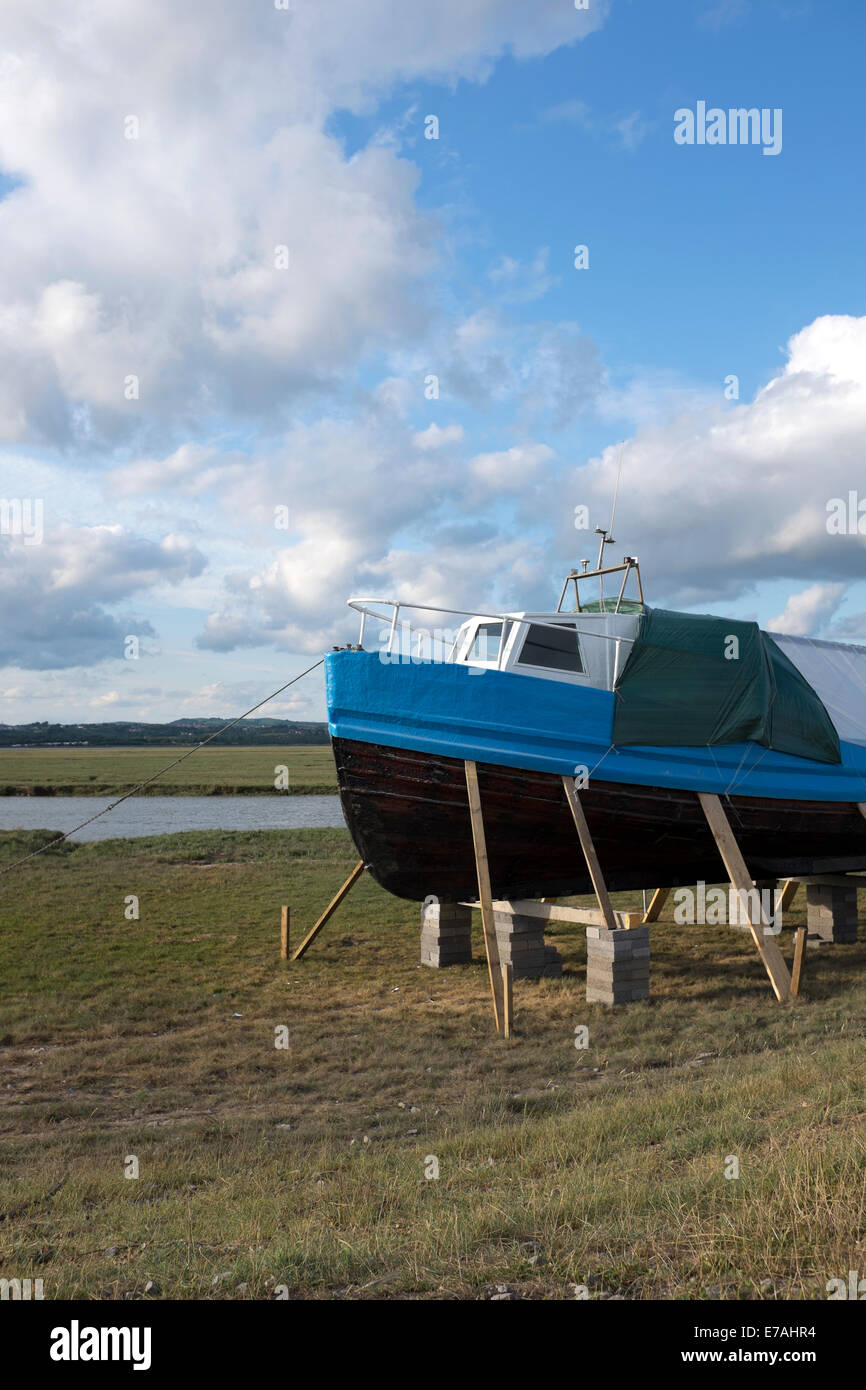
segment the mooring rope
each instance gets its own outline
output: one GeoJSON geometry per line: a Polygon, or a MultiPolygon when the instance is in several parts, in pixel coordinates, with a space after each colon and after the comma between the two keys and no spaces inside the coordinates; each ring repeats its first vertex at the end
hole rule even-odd
{"type": "Polygon", "coordinates": [[[64,841],[142,790],[153,782],[241,722],[319,666],[325,660],[321,657],[318,661],[248,710],[225,725],[200,743],[187,750],[179,757],[125,793],[116,800],[77,826],[51,840],[39,848],[0,870],[0,874],[5,874],[54,846],[64,841]]]}

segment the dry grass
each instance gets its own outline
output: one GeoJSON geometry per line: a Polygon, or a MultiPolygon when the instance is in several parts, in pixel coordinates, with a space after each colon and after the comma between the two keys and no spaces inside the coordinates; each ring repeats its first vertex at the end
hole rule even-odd
{"type": "MultiPolygon", "coordinates": [[[[0,795],[22,794],[41,795],[115,795],[131,789],[182,755],[183,748],[157,747],[153,748],[39,748],[5,749],[0,752],[0,795]]],[[[336,791],[336,772],[330,746],[262,746],[246,747],[207,747],[153,784],[145,794],[161,795],[274,794],[275,769],[279,764],[289,769],[289,792],[299,794],[325,794],[336,791]]]]}
{"type": "MultiPolygon", "coordinates": [[[[549,933],[565,957],[564,979],[515,985],[517,1037],[508,1045],[494,1039],[479,940],[477,964],[438,972],[418,966],[418,911],[363,879],[301,964],[278,962],[279,903],[292,904],[295,940],[345,876],[355,855],[343,831],[184,834],[65,847],[0,880],[1,1061],[0,1276],[43,1277],[46,1296],[116,1297],[154,1280],[164,1297],[266,1296],[282,1284],[296,1297],[478,1297],[487,1283],[504,1282],[526,1297],[565,1297],[571,1283],[630,1297],[825,1297],[826,1280],[866,1266],[864,1228],[866,945],[809,951],[805,998],[794,1008],[778,1007],[748,938],[723,928],[658,926],[653,930],[653,1001],[613,1010],[584,1002],[582,932],[558,925],[549,933]],[[574,1049],[574,1027],[589,1024],[590,1049],[574,1049]],[[140,920],[124,920],[124,899],[139,896],[140,920]],[[273,1046],[278,1025],[289,1027],[290,1051],[273,1046]],[[123,1177],[128,1154],[139,1159],[139,1179],[123,1177]],[[723,1176],[730,1154],[739,1158],[740,1179],[723,1176]],[[424,1178],[431,1155],[439,1161],[439,1180],[424,1178]]],[[[21,835],[7,838],[9,854],[22,849],[21,835]]]]}

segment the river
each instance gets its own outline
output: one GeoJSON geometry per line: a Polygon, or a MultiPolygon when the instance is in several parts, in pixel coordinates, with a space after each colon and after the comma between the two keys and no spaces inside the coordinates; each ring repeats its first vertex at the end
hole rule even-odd
{"type": "MultiPolygon", "coordinates": [[[[152,796],[131,798],[98,820],[71,836],[72,840],[81,842],[117,838],[133,838],[193,830],[254,830],[320,827],[343,828],[345,824],[338,797],[334,795],[249,795],[208,797],[184,796],[152,796]]],[[[45,828],[64,833],[112,803],[112,798],[92,797],[48,797],[0,796],[0,830],[45,828]]]]}

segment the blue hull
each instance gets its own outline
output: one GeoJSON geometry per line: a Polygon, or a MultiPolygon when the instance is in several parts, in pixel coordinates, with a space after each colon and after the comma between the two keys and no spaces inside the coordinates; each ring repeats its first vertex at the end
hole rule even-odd
{"type": "Polygon", "coordinates": [[[866,748],[843,741],[841,764],[818,763],[773,751],[752,743],[697,747],[611,746],[614,698],[610,692],[554,681],[442,663],[385,663],[377,653],[341,651],[329,654],[325,660],[329,729],[334,738],[537,772],[572,775],[578,767],[609,783],[795,801],[866,802],[866,748]]]}

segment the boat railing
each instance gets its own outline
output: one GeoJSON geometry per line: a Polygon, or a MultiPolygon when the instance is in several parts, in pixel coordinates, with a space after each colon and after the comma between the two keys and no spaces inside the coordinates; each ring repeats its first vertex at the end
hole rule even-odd
{"type": "MultiPolygon", "coordinates": [[[[437,613],[451,617],[470,618],[504,623],[520,623],[561,632],[564,626],[574,627],[579,635],[615,642],[616,646],[614,669],[618,672],[621,643],[632,645],[635,639],[621,635],[604,633],[593,629],[579,627],[570,615],[555,623],[530,615],[516,615],[512,613],[486,613],[384,598],[352,598],[347,601],[348,606],[360,614],[361,618],[358,646],[363,648],[367,617],[369,617],[389,626],[388,642],[384,654],[391,655],[401,611],[405,610],[437,613]],[[391,609],[390,613],[381,613],[372,608],[372,604],[391,609]]],[[[405,619],[400,625],[403,632],[408,632],[410,643],[413,633],[418,632],[418,656],[421,656],[424,637],[431,637],[430,630],[416,627],[405,619]]],[[[450,653],[455,649],[457,637],[450,644],[450,653]]],[[[449,645],[440,637],[443,646],[449,645]]]]}

